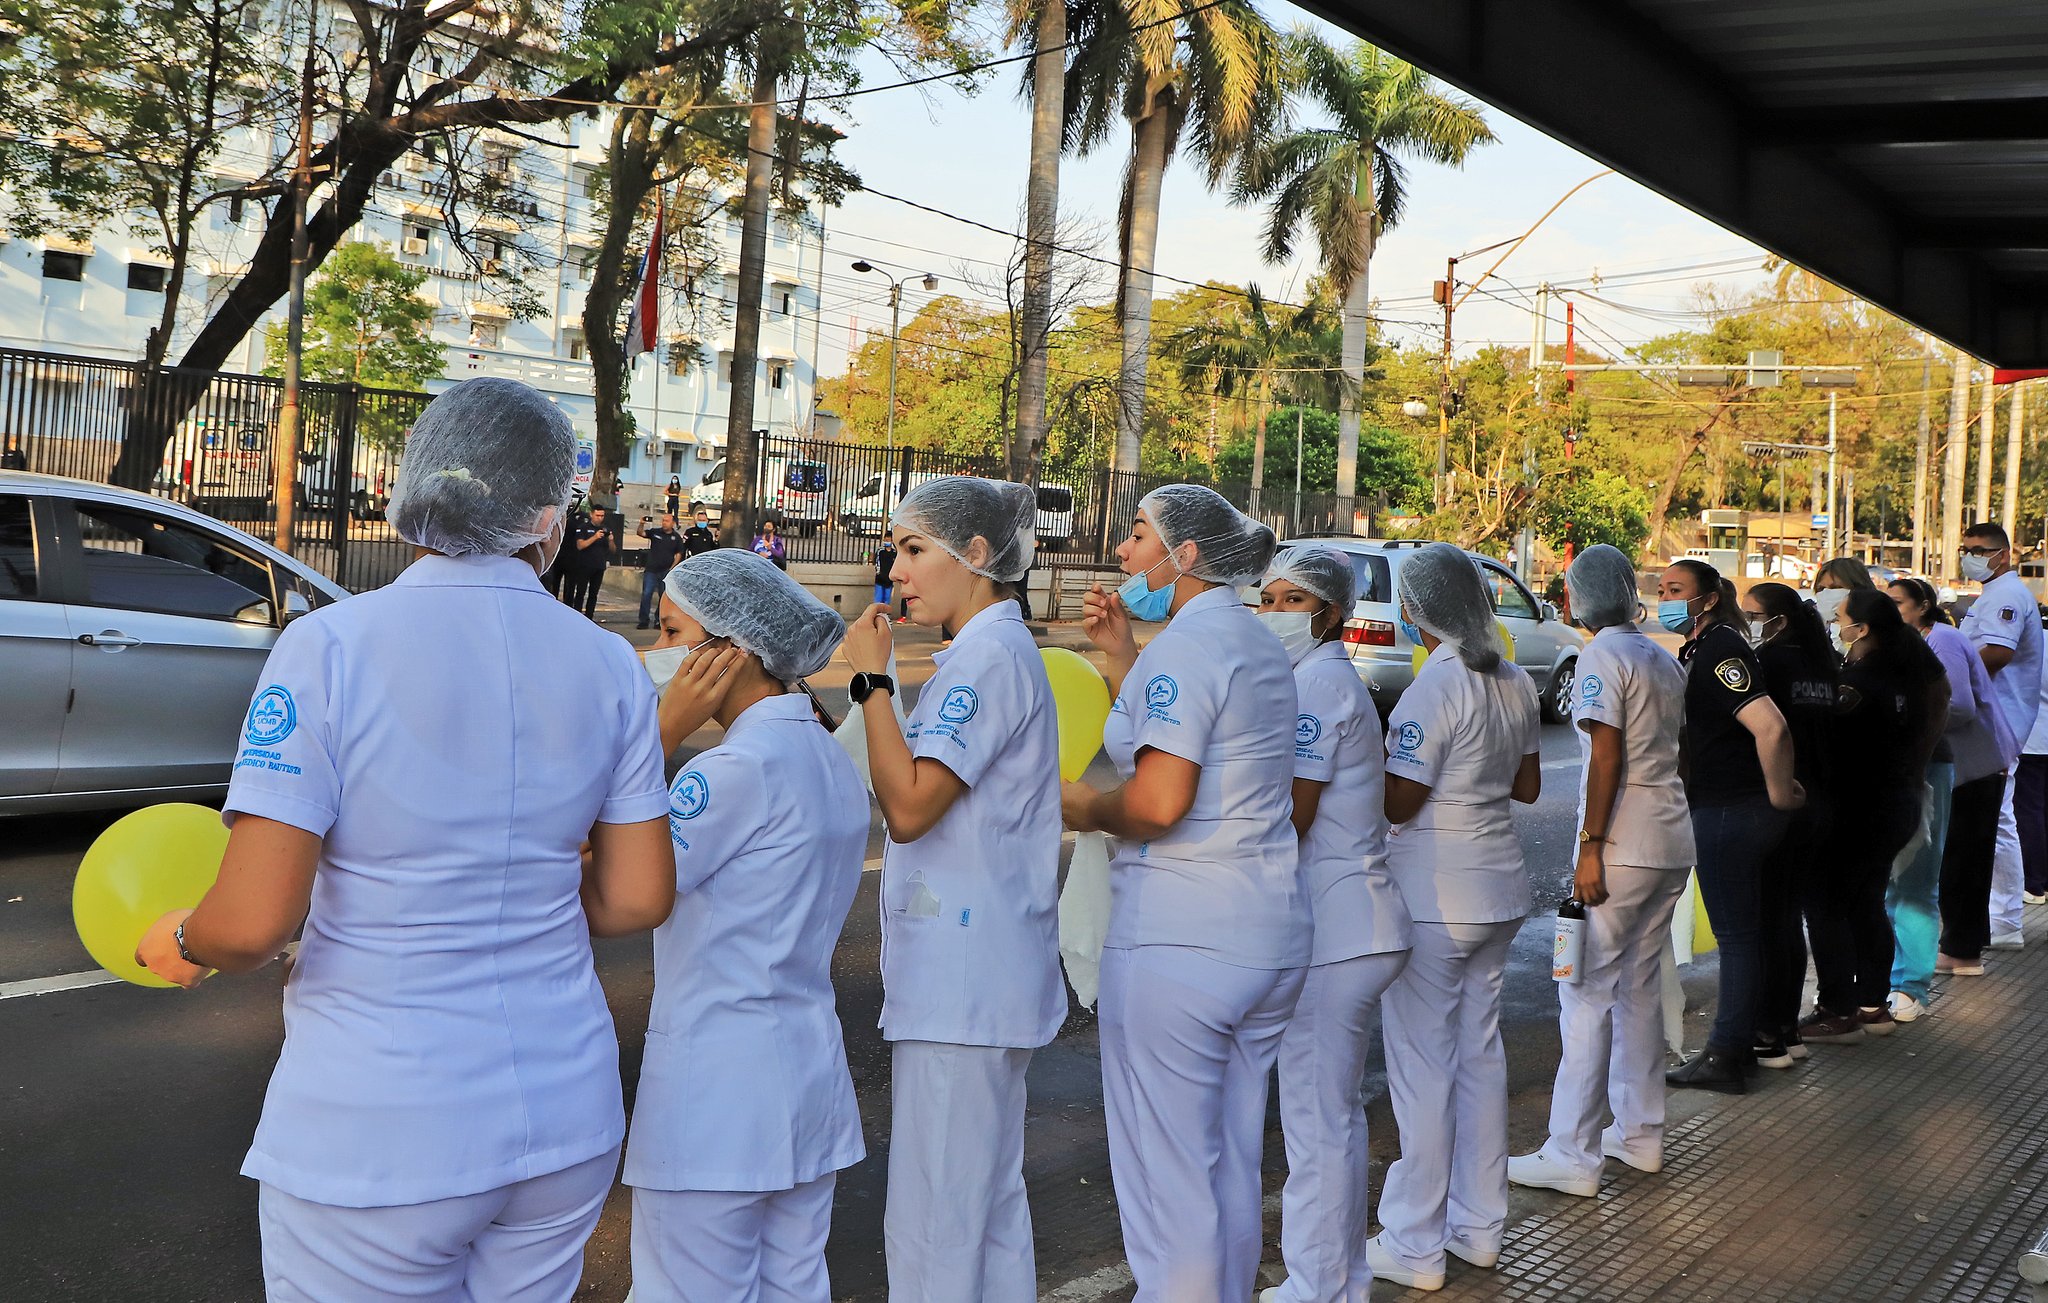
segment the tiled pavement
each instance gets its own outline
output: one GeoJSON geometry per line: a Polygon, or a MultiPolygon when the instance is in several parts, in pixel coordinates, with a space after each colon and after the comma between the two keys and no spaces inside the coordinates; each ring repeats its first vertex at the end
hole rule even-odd
{"type": "MultiPolygon", "coordinates": [[[[1481,1272],[1452,1259],[1449,1283],[1436,1298],[1592,1303],[1735,1300],[1757,1303],[2000,1303],[2032,1297],[2013,1266],[2048,1220],[2048,911],[2029,909],[2026,951],[1990,951],[1985,977],[1938,979],[1928,1015],[1890,1036],[1851,1046],[1814,1046],[1809,1059],[1785,1072],[1761,1071],[1744,1097],[1674,1091],[1664,1173],[1646,1176],[1612,1161],[1597,1200],[1517,1189],[1499,1268],[1481,1272]]],[[[1375,1297],[1425,1298],[1381,1284],[1375,1297]]]]}

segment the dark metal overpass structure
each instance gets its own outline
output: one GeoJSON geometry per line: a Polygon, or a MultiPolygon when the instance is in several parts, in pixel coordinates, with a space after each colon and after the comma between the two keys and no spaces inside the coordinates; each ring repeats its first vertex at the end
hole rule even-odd
{"type": "Polygon", "coordinates": [[[1307,0],[1323,15],[1708,218],[2001,368],[2048,367],[2048,0],[1307,0]]]}

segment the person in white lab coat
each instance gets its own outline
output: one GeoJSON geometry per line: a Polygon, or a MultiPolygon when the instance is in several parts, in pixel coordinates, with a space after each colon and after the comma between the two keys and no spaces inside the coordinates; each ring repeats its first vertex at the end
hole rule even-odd
{"type": "Polygon", "coordinates": [[[304,920],[303,941],[284,993],[285,1040],[243,1173],[258,1179],[264,1276],[271,1300],[472,1299],[569,1300],[580,1279],[583,1248],[613,1182],[625,1128],[615,1031],[594,968],[589,937],[649,929],[667,919],[676,897],[652,686],[629,646],[549,597],[538,578],[560,547],[574,470],[575,433],[542,394],[510,380],[476,378],[439,395],[413,427],[388,516],[418,556],[393,584],[299,617],[280,634],[254,696],[224,810],[232,828],[219,879],[195,910],[166,914],[142,940],[137,958],[179,985],[267,964],[304,920]]]}
{"type": "Polygon", "coordinates": [[[1260,1172],[1268,1078],[1311,957],[1311,918],[1291,816],[1297,712],[1293,669],[1281,644],[1240,601],[1235,588],[1260,578],[1274,551],[1273,534],[1203,486],[1167,485],[1147,493],[1117,558],[1129,578],[1113,596],[1096,587],[1084,602],[1084,629],[1107,655],[1114,698],[1104,746],[1125,782],[1104,793],[1078,782],[1064,786],[1066,825],[1113,836],[1111,916],[1101,965],[1100,1036],[1112,1172],[1128,1260],[1140,1303],[1242,1303],[1253,1293],[1262,1240],[1260,1172]],[[1129,620],[1169,620],[1140,653],[1129,620]]]}
{"type": "Polygon", "coordinates": [[[1012,589],[1034,559],[1037,506],[1029,486],[960,475],[928,481],[904,496],[891,521],[899,556],[892,573],[913,622],[954,630],[903,729],[891,705],[889,610],[874,604],[849,628],[844,655],[856,673],[849,692],[864,717],[872,786],[890,832],[882,872],[883,1035],[892,1043],[892,1123],[884,1228],[891,1303],[1030,1303],[1038,1297],[1035,1257],[1023,1169],[1026,1071],[1034,1049],[1053,1040],[1067,1013],[1066,994],[1058,969],[1057,906],[1059,845],[1057,727],[1048,677],[1012,589]]]}
{"type": "Polygon", "coordinates": [[[866,792],[844,751],[818,722],[797,681],[825,665],[845,634],[840,618],[763,557],[731,548],[693,558],[671,570],[663,585],[685,646],[726,639],[744,655],[712,694],[724,740],[690,760],[668,791],[678,899],[673,915],[655,932],[655,988],[623,1179],[633,1189],[632,1258],[636,1297],[682,1303],[830,1303],[824,1251],[837,1172],[865,1156],[830,976],[831,956],[860,880],[868,827],[866,792]]]}
{"type": "Polygon", "coordinates": [[[1499,1023],[1501,987],[1509,949],[1532,900],[1509,802],[1533,803],[1540,795],[1539,715],[1535,688],[1525,673],[1503,657],[1491,602],[1471,559],[1453,545],[1436,543],[1412,553],[1399,570],[1400,599],[1410,638],[1427,649],[1427,660],[1388,718],[1386,796],[1389,867],[1413,918],[1410,960],[1382,1003],[1389,1085],[1403,1153],[1387,1174],[1379,1207],[1382,1233],[1367,1245],[1373,1274],[1424,1291],[1443,1287],[1446,1251],[1486,1269],[1498,1259],[1507,1207],[1506,1064],[1499,1023]]]}
{"type": "Polygon", "coordinates": [[[1292,813],[1315,926],[1311,964],[1279,1050],[1280,1098],[1289,1171],[1283,1195],[1282,1252],[1288,1275],[1282,1285],[1261,1292],[1260,1303],[1368,1303],[1372,1277],[1365,1253],[1370,1209],[1368,1131],[1361,1090],[1379,1000],[1407,960],[1410,917],[1385,865],[1384,732],[1376,707],[1345,651],[1342,634],[1353,607],[1357,578],[1346,555],[1328,547],[1300,546],[1279,554],[1267,572],[1259,617],[1280,639],[1292,660],[1298,697],[1292,813]]]}
{"type": "Polygon", "coordinates": [[[1685,672],[1676,659],[1637,628],[1641,607],[1634,566],[1621,551],[1601,543],[1578,555],[1565,576],[1574,617],[1594,634],[1578,660],[1572,715],[1584,750],[1573,896],[1587,907],[1580,968],[1575,980],[1558,983],[1562,1055],[1553,1092],[1549,1138],[1538,1151],[1509,1161],[1510,1182],[1581,1196],[1596,1195],[1605,1156],[1649,1172],[1661,1171],[1665,1100],[1661,966],[1674,909],[1696,855],[1688,807],[1679,770],[1679,740],[1684,721],[1685,672]],[[1601,1123],[1611,1108],[1614,1126],[1603,1134],[1601,1123]]]}

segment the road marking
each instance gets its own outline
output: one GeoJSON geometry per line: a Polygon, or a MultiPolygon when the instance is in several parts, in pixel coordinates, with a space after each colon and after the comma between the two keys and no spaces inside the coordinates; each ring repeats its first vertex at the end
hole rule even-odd
{"type": "Polygon", "coordinates": [[[99,986],[119,982],[123,979],[103,970],[88,971],[0,984],[0,1000],[39,995],[99,986]]]}

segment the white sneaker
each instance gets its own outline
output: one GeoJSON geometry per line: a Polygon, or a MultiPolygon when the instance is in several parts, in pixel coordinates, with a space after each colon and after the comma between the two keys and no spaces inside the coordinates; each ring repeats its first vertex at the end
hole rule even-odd
{"type": "Polygon", "coordinates": [[[1903,992],[1895,991],[1888,996],[1888,1010],[1896,1023],[1910,1023],[1921,1017],[1928,1009],[1922,1001],[1903,992]]]}
{"type": "Polygon", "coordinates": [[[1376,1279],[1389,1281],[1398,1285],[1426,1292],[1440,1291],[1444,1286],[1446,1278],[1444,1271],[1424,1272],[1412,1270],[1400,1264],[1382,1244],[1380,1236],[1374,1236],[1367,1243],[1368,1266],[1376,1279]]]}
{"type": "Polygon", "coordinates": [[[2023,900],[2025,904],[2032,905],[2048,904],[2048,894],[2042,894],[2030,892],[2023,892],[2023,900]]]}
{"type": "Polygon", "coordinates": [[[1496,1250],[1484,1250],[1477,1248],[1454,1234],[1449,1239],[1446,1246],[1447,1252],[1476,1268],[1491,1270],[1497,1265],[1500,1253],[1496,1250]]]}
{"type": "Polygon", "coordinates": [[[1993,935],[1987,944],[1988,948],[2020,950],[2024,948],[2024,937],[2021,931],[2015,930],[1993,935]]]}
{"type": "Polygon", "coordinates": [[[1598,1192],[1598,1177],[1588,1178],[1566,1168],[1540,1151],[1531,1154],[1510,1157],[1508,1161],[1508,1179],[1513,1184],[1531,1188],[1545,1189],[1580,1197],[1595,1197],[1598,1192]]]}
{"type": "Polygon", "coordinates": [[[1662,1151],[1653,1156],[1645,1157],[1630,1150],[1625,1143],[1610,1131],[1602,1131],[1602,1152],[1605,1157],[1618,1160],[1639,1171],[1650,1174],[1660,1173],[1663,1169],[1662,1151]]]}
{"type": "Polygon", "coordinates": [[[1280,1287],[1268,1287],[1260,1291],[1257,1297],[1257,1303],[1279,1303],[1280,1287]]]}

